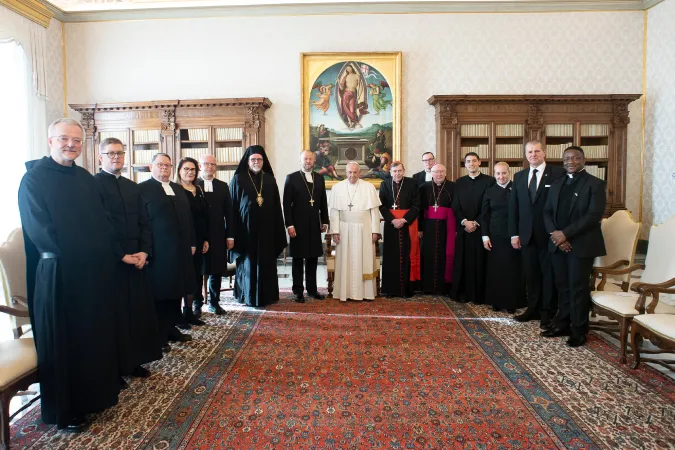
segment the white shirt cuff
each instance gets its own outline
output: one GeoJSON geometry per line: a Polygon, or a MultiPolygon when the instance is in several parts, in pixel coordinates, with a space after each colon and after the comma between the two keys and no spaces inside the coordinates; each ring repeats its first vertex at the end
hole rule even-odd
{"type": "Polygon", "coordinates": [[[490,240],[489,236],[482,236],[483,243],[484,242],[488,241],[490,240]]]}

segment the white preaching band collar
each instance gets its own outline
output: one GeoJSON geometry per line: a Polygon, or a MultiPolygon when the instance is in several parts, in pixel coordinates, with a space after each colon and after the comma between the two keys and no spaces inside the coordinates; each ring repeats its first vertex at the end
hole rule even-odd
{"type": "Polygon", "coordinates": [[[431,181],[432,180],[432,176],[431,171],[425,171],[425,182],[431,181]]]}
{"type": "Polygon", "coordinates": [[[121,175],[122,174],[115,174],[104,169],[101,170],[109,174],[114,176],[118,179],[121,175]]]}
{"type": "Polygon", "coordinates": [[[307,182],[312,183],[313,183],[313,176],[312,171],[306,171],[303,169],[302,168],[302,173],[304,173],[305,178],[307,182]]]}
{"type": "Polygon", "coordinates": [[[170,182],[166,182],[160,181],[164,190],[166,194],[171,196],[175,196],[175,193],[170,185],[170,182]]]}
{"type": "Polygon", "coordinates": [[[497,182],[496,184],[500,187],[502,188],[506,188],[509,183],[509,182],[508,180],[505,184],[501,184],[497,182]]]}
{"type": "Polygon", "coordinates": [[[208,180],[204,179],[204,192],[213,192],[213,180],[208,180]]]}

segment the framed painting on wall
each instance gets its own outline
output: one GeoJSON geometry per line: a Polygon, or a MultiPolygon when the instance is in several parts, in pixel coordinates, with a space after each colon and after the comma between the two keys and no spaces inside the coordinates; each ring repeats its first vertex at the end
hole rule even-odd
{"type": "Polygon", "coordinates": [[[373,53],[301,53],[301,92],[303,149],[313,151],[316,155],[315,171],[325,177],[327,189],[345,177],[346,164],[351,161],[357,162],[361,168],[361,178],[371,182],[378,188],[381,181],[389,176],[389,167],[392,161],[401,160],[401,52],[377,52],[373,53]]]}

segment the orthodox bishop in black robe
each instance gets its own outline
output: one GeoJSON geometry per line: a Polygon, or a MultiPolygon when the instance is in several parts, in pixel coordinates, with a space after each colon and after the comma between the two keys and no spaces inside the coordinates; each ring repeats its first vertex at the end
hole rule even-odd
{"type": "Polygon", "coordinates": [[[414,179],[404,176],[398,184],[391,178],[384,180],[380,186],[379,196],[381,203],[379,209],[384,221],[384,232],[382,266],[382,283],[381,292],[387,295],[410,297],[413,292],[413,284],[420,280],[420,249],[417,218],[420,211],[420,206],[417,183],[414,179]],[[396,228],[392,222],[398,219],[402,219],[406,221],[400,228],[396,228]]]}
{"type": "Polygon", "coordinates": [[[506,309],[512,312],[526,304],[524,278],[522,273],[521,258],[521,252],[512,247],[508,226],[509,214],[509,203],[512,192],[512,181],[502,186],[496,183],[487,189],[484,195],[481,215],[480,230],[484,242],[489,242],[490,249],[487,256],[486,273],[486,300],[492,305],[495,310],[506,309]]]}
{"type": "Polygon", "coordinates": [[[230,190],[233,205],[234,245],[229,257],[236,263],[235,299],[241,303],[251,306],[259,307],[278,301],[279,291],[277,273],[277,259],[287,244],[279,192],[272,169],[263,147],[255,145],[247,148],[231,181],[230,190]],[[249,164],[254,165],[257,173],[249,168],[249,164]]]}
{"type": "MultiPolygon", "coordinates": [[[[139,269],[135,266],[118,261],[115,268],[116,317],[118,350],[120,370],[122,375],[129,375],[136,368],[143,364],[160,359],[162,355],[155,308],[145,268],[139,269]]],[[[102,171],[94,176],[99,185],[114,228],[115,238],[125,253],[131,255],[142,252],[152,258],[152,237],[150,226],[139,186],[132,181],[121,176],[102,171]]]]}
{"type": "Polygon", "coordinates": [[[232,202],[228,184],[217,179],[207,180],[200,178],[197,184],[203,189],[206,200],[210,206],[209,225],[210,236],[208,240],[209,244],[209,251],[204,257],[203,275],[208,275],[209,306],[216,312],[222,312],[218,304],[220,297],[220,292],[223,273],[225,272],[227,262],[226,251],[226,240],[234,238],[234,225],[232,217],[232,202]]]}
{"type": "Polygon", "coordinates": [[[115,265],[124,257],[124,251],[114,240],[114,232],[97,184],[93,176],[73,162],[71,166],[61,165],[49,156],[27,164],[28,171],[23,177],[19,190],[19,206],[26,248],[28,301],[37,352],[41,400],[42,421],[63,428],[73,424],[73,419],[107,408],[117,403],[120,386],[115,337],[115,313],[114,282],[115,265]]]}
{"type": "Polygon", "coordinates": [[[196,247],[196,239],[190,207],[183,187],[173,182],[161,182],[153,178],[139,184],[152,232],[152,258],[147,268],[158,317],[160,333],[160,338],[165,342],[180,333],[174,328],[181,315],[181,301],[184,295],[194,293],[195,278],[191,248],[196,247]]]}
{"type": "Polygon", "coordinates": [[[316,276],[318,258],[324,253],[321,238],[322,230],[327,230],[329,219],[324,177],[311,171],[300,170],[288,175],[285,182],[283,200],[285,223],[290,235],[292,227],[295,235],[291,235],[289,247],[292,258],[293,291],[298,298],[302,298],[305,286],[303,286],[303,264],[307,291],[308,295],[321,298],[322,296],[318,294],[316,276]]]}
{"type": "Polygon", "coordinates": [[[466,221],[476,222],[480,225],[480,215],[482,208],[483,197],[485,190],[496,182],[493,177],[480,173],[474,177],[467,175],[459,178],[456,183],[455,195],[453,201],[453,209],[457,223],[457,231],[455,249],[455,261],[453,273],[453,289],[450,296],[455,300],[465,302],[470,301],[481,305],[485,300],[485,275],[486,251],[483,246],[480,228],[472,232],[467,232],[464,225],[466,221]]]}
{"type": "Polygon", "coordinates": [[[453,196],[455,195],[455,183],[445,180],[439,184],[434,181],[425,182],[419,189],[420,205],[419,229],[423,233],[422,244],[422,291],[426,294],[449,294],[451,286],[454,266],[456,222],[452,207],[453,196]]]}

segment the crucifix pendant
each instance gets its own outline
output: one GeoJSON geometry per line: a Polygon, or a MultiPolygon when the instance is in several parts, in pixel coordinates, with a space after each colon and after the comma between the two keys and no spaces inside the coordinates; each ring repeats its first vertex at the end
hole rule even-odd
{"type": "Polygon", "coordinates": [[[395,204],[391,207],[395,210],[397,209],[397,205],[395,204]]]}
{"type": "Polygon", "coordinates": [[[352,206],[351,201],[349,205],[348,204],[349,210],[350,211],[351,211],[353,204],[352,206]]]}
{"type": "Polygon", "coordinates": [[[263,204],[263,196],[262,198],[261,194],[258,194],[256,199],[257,203],[259,206],[260,208],[263,204]]]}
{"type": "Polygon", "coordinates": [[[313,206],[315,201],[311,198],[309,201],[309,202],[313,208],[313,206]]]}
{"type": "Polygon", "coordinates": [[[438,205],[436,204],[434,204],[434,211],[437,211],[438,205]]]}

